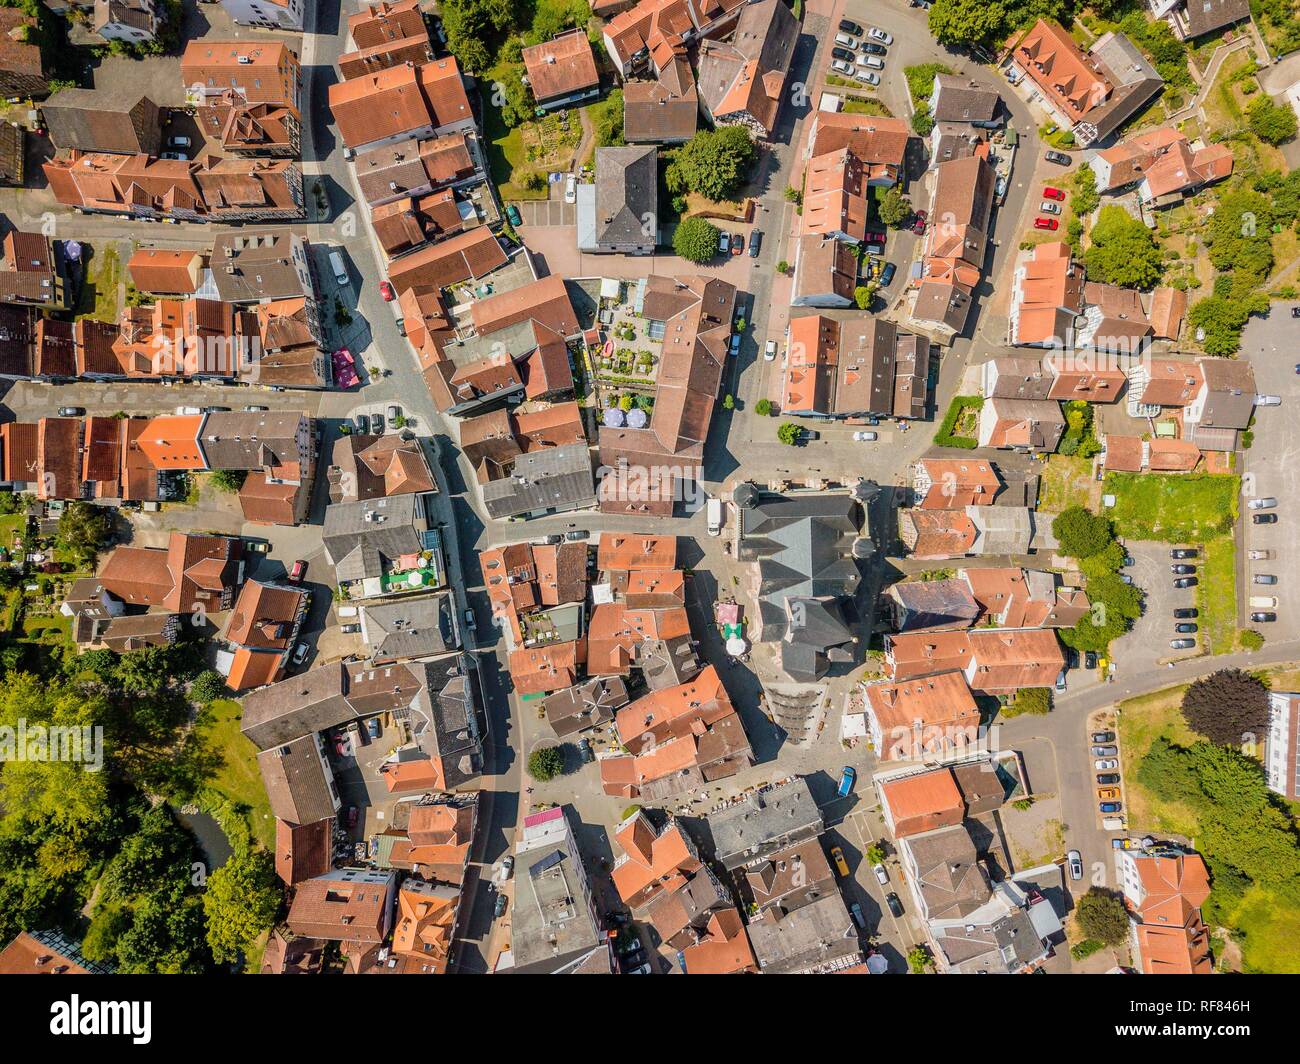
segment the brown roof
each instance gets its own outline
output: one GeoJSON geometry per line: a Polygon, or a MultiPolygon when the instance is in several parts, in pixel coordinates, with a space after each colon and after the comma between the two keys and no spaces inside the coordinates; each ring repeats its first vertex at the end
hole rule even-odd
{"type": "Polygon", "coordinates": [[[252,647],[283,650],[288,649],[293,627],[300,611],[305,605],[307,593],[304,589],[272,585],[250,580],[243,585],[227,624],[225,638],[230,641],[252,647]]]}
{"type": "Polygon", "coordinates": [[[951,770],[946,768],[885,780],[880,785],[882,801],[889,812],[895,838],[901,838],[942,827],[960,824],[964,814],[964,803],[951,770]]]}
{"type": "Polygon", "coordinates": [[[418,285],[442,288],[471,279],[478,279],[506,263],[507,258],[498,241],[489,227],[483,226],[417,250],[392,262],[388,278],[399,293],[418,285]]]}
{"type": "Polygon", "coordinates": [[[188,42],[181,60],[181,77],[184,87],[200,86],[208,95],[226,89],[234,89],[250,103],[272,103],[294,106],[298,99],[299,62],[296,55],[283,43],[269,41],[217,40],[205,37],[188,42]]]}
{"type": "Polygon", "coordinates": [[[1198,362],[1173,359],[1150,359],[1147,363],[1148,380],[1140,398],[1141,403],[1163,406],[1186,406],[1196,395],[1203,381],[1202,371],[1198,362]]]}
{"type": "Polygon", "coordinates": [[[202,255],[196,251],[138,248],[128,262],[128,271],[135,286],[143,292],[175,294],[193,294],[198,287],[203,260],[202,255]]]}
{"type": "Polygon", "coordinates": [[[597,557],[597,568],[603,572],[622,570],[671,570],[677,566],[677,540],[675,536],[631,533],[604,532],[600,535],[597,557]]]}
{"type": "Polygon", "coordinates": [[[972,690],[989,693],[1012,692],[1022,687],[1051,687],[1063,665],[1064,657],[1054,632],[1046,629],[1016,629],[985,628],[966,631],[903,633],[887,637],[887,662],[891,677],[899,680],[953,670],[966,671],[972,677],[968,684],[972,690]]]}
{"type": "Polygon", "coordinates": [[[363,873],[350,869],[336,871],[304,881],[297,886],[287,920],[289,927],[295,934],[335,941],[374,943],[381,942],[389,924],[388,890],[392,885],[394,876],[391,872],[384,878],[375,873],[363,873]]]}
{"type": "Polygon", "coordinates": [[[422,92],[417,69],[413,64],[404,64],[333,84],[328,89],[329,106],[344,143],[353,148],[404,134],[417,135],[436,125],[428,104],[422,92]]]}
{"type": "Polygon", "coordinates": [[[276,819],[275,861],[277,874],[285,884],[291,886],[329,871],[331,866],[332,833],[335,822],[332,817],[309,824],[297,825],[276,819]]]}
{"type": "Polygon", "coordinates": [[[1161,286],[1153,291],[1150,298],[1150,308],[1147,315],[1151,324],[1155,338],[1162,339],[1177,340],[1181,332],[1188,305],[1188,297],[1186,291],[1161,286]]]}
{"type": "Polygon", "coordinates": [[[630,143],[684,141],[694,135],[698,121],[698,95],[694,76],[686,59],[676,55],[660,72],[656,81],[627,81],[624,85],[624,137],[630,143]]]}
{"type": "Polygon", "coordinates": [[[585,28],[578,28],[562,34],[549,41],[522,49],[522,59],[526,69],[534,99],[541,103],[553,98],[565,96],[598,86],[599,79],[594,56],[585,28]]]}

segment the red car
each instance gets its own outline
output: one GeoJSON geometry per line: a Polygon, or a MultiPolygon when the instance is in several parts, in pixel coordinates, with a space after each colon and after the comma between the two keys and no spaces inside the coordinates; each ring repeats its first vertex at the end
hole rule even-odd
{"type": "Polygon", "coordinates": [[[1065,192],[1058,188],[1048,186],[1043,189],[1043,196],[1048,199],[1059,201],[1063,201],[1067,198],[1065,192]]]}
{"type": "Polygon", "coordinates": [[[744,237],[740,234],[731,234],[730,253],[733,256],[738,256],[743,252],[745,245],[744,237]]]}
{"type": "Polygon", "coordinates": [[[395,292],[391,284],[388,280],[380,280],[379,287],[382,298],[386,301],[393,301],[395,298],[395,292]]]}
{"type": "Polygon", "coordinates": [[[1055,230],[1059,228],[1059,221],[1055,218],[1037,217],[1033,223],[1034,228],[1042,230],[1055,230]]]}
{"type": "Polygon", "coordinates": [[[914,234],[921,235],[924,233],[928,217],[927,211],[923,210],[916,211],[910,226],[911,230],[914,234]]]}
{"type": "Polygon", "coordinates": [[[289,577],[289,581],[295,583],[301,582],[305,575],[307,568],[307,562],[304,560],[296,560],[293,565],[289,577]]]}

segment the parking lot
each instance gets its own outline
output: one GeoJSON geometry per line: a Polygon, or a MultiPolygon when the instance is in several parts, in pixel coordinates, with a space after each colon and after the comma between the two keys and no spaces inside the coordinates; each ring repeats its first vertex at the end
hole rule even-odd
{"type": "Polygon", "coordinates": [[[1300,615],[1288,606],[1288,590],[1296,587],[1300,577],[1294,545],[1295,531],[1300,522],[1300,445],[1294,431],[1295,410],[1300,401],[1300,378],[1295,371],[1300,359],[1295,341],[1300,322],[1290,314],[1296,303],[1274,302],[1268,318],[1251,318],[1243,337],[1242,356],[1251,360],[1259,393],[1281,396],[1281,406],[1256,407],[1253,445],[1245,453],[1242,510],[1242,531],[1239,541],[1243,556],[1239,563],[1241,627],[1257,629],[1269,642],[1282,642],[1300,637],[1300,615]],[[1277,622],[1251,622],[1248,599],[1252,594],[1278,598],[1279,607],[1265,611],[1277,613],[1277,622]],[[1248,505],[1250,498],[1275,497],[1278,506],[1267,511],[1252,511],[1248,505]],[[1272,573],[1280,579],[1276,586],[1257,586],[1251,581],[1257,573],[1272,573]],[[1265,512],[1277,514],[1277,524],[1254,524],[1252,515],[1265,512]],[[1269,550],[1273,556],[1267,560],[1251,561],[1245,554],[1251,550],[1269,550]]]}

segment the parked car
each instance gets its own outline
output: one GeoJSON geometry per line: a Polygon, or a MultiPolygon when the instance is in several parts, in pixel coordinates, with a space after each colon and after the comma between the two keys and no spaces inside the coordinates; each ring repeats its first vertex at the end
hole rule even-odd
{"type": "Polygon", "coordinates": [[[1094,651],[1086,651],[1084,657],[1084,668],[1088,670],[1093,670],[1097,668],[1099,659],[1098,654],[1094,651]]]}
{"type": "Polygon", "coordinates": [[[885,66],[884,60],[877,56],[864,53],[857,58],[857,66],[877,70],[883,70],[885,66]]]}
{"type": "Polygon", "coordinates": [[[856,58],[856,54],[852,51],[846,48],[837,46],[832,48],[831,55],[833,59],[842,61],[848,63],[853,63],[856,58]]]}
{"type": "Polygon", "coordinates": [[[1183,576],[1196,574],[1196,566],[1185,564],[1177,563],[1170,566],[1171,572],[1176,575],[1183,576]]]}
{"type": "Polygon", "coordinates": [[[1068,154],[1054,150],[1046,150],[1044,156],[1047,161],[1062,166],[1068,166],[1072,165],[1072,159],[1068,154]]]}
{"type": "Polygon", "coordinates": [[[1067,690],[1067,685],[1066,670],[1063,669],[1059,672],[1054,685],[1055,690],[1059,692],[1067,690]]]}
{"type": "Polygon", "coordinates": [[[583,763],[591,763],[595,761],[595,755],[589,740],[583,737],[577,745],[579,755],[583,763]]]}
{"type": "Polygon", "coordinates": [[[1252,499],[1248,503],[1248,508],[1253,510],[1272,509],[1277,506],[1277,499],[1274,497],[1263,497],[1252,499]]]}
{"type": "Polygon", "coordinates": [[[896,263],[886,263],[880,277],[880,287],[887,287],[892,282],[897,271],[896,263]]]}
{"type": "Polygon", "coordinates": [[[1117,801],[1099,802],[1099,809],[1101,813],[1110,814],[1118,813],[1122,811],[1122,804],[1117,801]]]}
{"type": "Polygon", "coordinates": [[[849,909],[851,917],[856,925],[863,930],[867,930],[867,925],[859,904],[854,902],[849,909]]]}
{"type": "Polygon", "coordinates": [[[1091,755],[1095,758],[1113,758],[1117,757],[1119,752],[1117,747],[1112,745],[1095,745],[1091,747],[1091,755]]]}
{"type": "Polygon", "coordinates": [[[375,716],[370,718],[366,721],[366,725],[369,736],[372,740],[376,740],[381,737],[382,731],[379,717],[375,716]]]}
{"type": "Polygon", "coordinates": [[[361,632],[361,625],[358,623],[352,622],[341,625],[341,631],[345,634],[355,634],[361,632]]]}
{"type": "Polygon", "coordinates": [[[185,135],[174,135],[168,138],[168,146],[178,148],[190,148],[192,144],[191,138],[185,135]]]}
{"type": "Polygon", "coordinates": [[[1039,217],[1034,219],[1033,225],[1035,229],[1046,230],[1057,230],[1059,227],[1059,221],[1054,218],[1049,218],[1039,217]]]}
{"type": "Polygon", "coordinates": [[[1198,585],[1198,578],[1194,576],[1184,576],[1174,580],[1173,585],[1175,589],[1184,589],[1194,587],[1198,585]]]}
{"type": "Polygon", "coordinates": [[[1098,770],[1106,770],[1118,768],[1118,760],[1111,758],[1098,759],[1094,763],[1094,768],[1098,770]]]}
{"type": "Polygon", "coordinates": [[[874,56],[883,56],[887,55],[887,49],[883,46],[875,42],[863,40],[860,44],[861,51],[874,56]]]}
{"type": "Polygon", "coordinates": [[[1040,204],[1040,212],[1045,214],[1054,215],[1058,215],[1062,212],[1060,205],[1050,200],[1043,200],[1040,204]]]}
{"type": "Polygon", "coordinates": [[[1277,621],[1277,612],[1265,611],[1263,612],[1254,612],[1250,614],[1250,621],[1257,623],[1272,623],[1277,621]]]}
{"type": "Polygon", "coordinates": [[[1281,405],[1281,397],[1276,395],[1266,394],[1258,394],[1255,399],[1255,406],[1277,406],[1281,405]]]}
{"type": "Polygon", "coordinates": [[[1259,585],[1275,585],[1279,582],[1277,576],[1273,574],[1255,574],[1252,579],[1253,583],[1259,585]]]}
{"type": "MultiPolygon", "coordinates": [[[[1294,318],[1300,318],[1300,307],[1293,307],[1291,310],[1291,316],[1294,318]]],[[[1300,372],[1300,366],[1297,366],[1297,372],[1300,372]]]]}
{"type": "Polygon", "coordinates": [[[850,871],[844,856],[843,849],[839,846],[835,846],[831,848],[830,855],[832,859],[832,863],[837,870],[839,875],[845,877],[849,876],[850,871]]]}
{"type": "Polygon", "coordinates": [[[307,643],[303,642],[299,642],[295,648],[292,657],[292,661],[295,666],[299,666],[303,664],[309,652],[309,647],[307,643]]]}
{"type": "Polygon", "coordinates": [[[506,215],[509,222],[512,227],[517,227],[522,225],[522,218],[517,206],[513,204],[509,204],[506,208],[506,215]]]}
{"type": "Polygon", "coordinates": [[[508,854],[503,860],[501,868],[501,880],[505,881],[511,878],[515,864],[515,858],[513,854],[508,854]]]}
{"type": "Polygon", "coordinates": [[[1070,850],[1067,855],[1067,860],[1069,867],[1072,880],[1077,881],[1083,879],[1083,866],[1079,850],[1070,850]]]}
{"type": "Polygon", "coordinates": [[[357,823],[359,815],[359,811],[356,805],[349,805],[345,812],[345,821],[346,825],[349,830],[354,829],[357,823]]]}
{"type": "Polygon", "coordinates": [[[878,882],[882,885],[888,885],[889,881],[889,877],[886,869],[883,864],[878,863],[872,866],[872,871],[878,882]]]}
{"type": "Polygon", "coordinates": [[[878,433],[871,431],[855,431],[853,434],[853,440],[856,442],[872,442],[878,440],[878,433]]]}
{"type": "Polygon", "coordinates": [[[291,583],[299,583],[304,579],[308,563],[304,560],[296,560],[293,564],[288,578],[291,583]]]}
{"type": "Polygon", "coordinates": [[[1178,638],[1170,641],[1170,648],[1176,650],[1182,650],[1194,648],[1196,644],[1194,640],[1186,638],[1178,638]]]}
{"type": "Polygon", "coordinates": [[[768,361],[775,360],[777,349],[777,342],[773,338],[766,341],[764,352],[764,359],[768,361]]]}
{"type": "Polygon", "coordinates": [[[1184,607],[1173,610],[1172,616],[1176,619],[1196,619],[1199,615],[1199,610],[1195,607],[1184,607]]]}
{"type": "Polygon", "coordinates": [[[731,234],[730,253],[733,257],[741,254],[745,247],[745,239],[743,235],[738,233],[731,234]]]}
{"type": "Polygon", "coordinates": [[[1174,631],[1178,634],[1193,634],[1198,632],[1198,624],[1191,622],[1184,622],[1174,625],[1174,631]]]}
{"type": "Polygon", "coordinates": [[[729,253],[730,247],[730,234],[726,232],[720,232],[719,239],[719,253],[725,255],[729,253]]]}
{"type": "Polygon", "coordinates": [[[1100,731],[1093,733],[1090,737],[1090,741],[1095,744],[1104,744],[1113,742],[1115,739],[1115,733],[1111,731],[1100,731]]]}
{"type": "Polygon", "coordinates": [[[756,259],[760,253],[763,235],[761,230],[755,229],[751,231],[748,243],[749,256],[756,259]]]}
{"type": "Polygon", "coordinates": [[[893,44],[893,36],[881,28],[872,26],[867,29],[866,36],[869,38],[887,46],[893,44]]]}
{"type": "Polygon", "coordinates": [[[732,335],[729,344],[729,354],[733,357],[738,356],[742,337],[738,332],[732,335]]]}
{"type": "Polygon", "coordinates": [[[1117,800],[1121,797],[1121,793],[1118,788],[1110,787],[1103,787],[1097,789],[1097,795],[1099,799],[1108,801],[1117,800]]]}
{"type": "Polygon", "coordinates": [[[565,532],[564,539],[569,542],[577,542],[589,539],[590,531],[583,529],[576,529],[565,532]]]}
{"type": "Polygon", "coordinates": [[[897,918],[901,918],[904,914],[904,908],[896,893],[890,891],[886,896],[886,903],[892,915],[897,918]]]}
{"type": "Polygon", "coordinates": [[[386,429],[386,423],[382,413],[376,413],[370,416],[370,433],[376,435],[381,435],[385,433],[386,429]]]}
{"type": "Polygon", "coordinates": [[[1121,776],[1116,773],[1100,773],[1096,775],[1096,780],[1099,785],[1118,785],[1121,781],[1121,776]]]}
{"type": "Polygon", "coordinates": [[[1043,196],[1049,200],[1058,201],[1064,201],[1066,198],[1066,193],[1060,189],[1052,186],[1048,186],[1043,189],[1043,196]]]}
{"type": "Polygon", "coordinates": [[[878,74],[870,70],[857,69],[854,75],[854,79],[865,83],[877,88],[880,84],[880,79],[878,74]]]}
{"type": "Polygon", "coordinates": [[[58,409],[58,416],[68,418],[84,416],[86,412],[85,408],[77,406],[65,406],[58,409]]]}
{"type": "Polygon", "coordinates": [[[576,178],[573,174],[569,174],[565,182],[564,201],[567,205],[576,203],[576,178]]]}
{"type": "Polygon", "coordinates": [[[1270,549],[1253,549],[1248,552],[1248,560],[1268,560],[1273,558],[1274,552],[1270,549]]]}
{"type": "Polygon", "coordinates": [[[837,59],[833,59],[830,64],[830,67],[833,72],[842,76],[852,76],[854,71],[854,67],[852,63],[837,59]]]}
{"type": "Polygon", "coordinates": [[[1199,557],[1199,548],[1173,548],[1170,553],[1171,558],[1176,560],[1183,559],[1193,559],[1199,557]]]}
{"type": "Polygon", "coordinates": [[[837,45],[855,50],[860,42],[856,34],[848,32],[843,32],[835,34],[834,43],[837,45]]]}
{"type": "Polygon", "coordinates": [[[1252,522],[1257,525],[1278,523],[1278,515],[1275,513],[1258,513],[1252,515],[1252,522]]]}
{"type": "Polygon", "coordinates": [[[167,160],[178,161],[188,161],[188,154],[182,151],[165,151],[160,154],[160,158],[167,160]]]}
{"type": "Polygon", "coordinates": [[[399,421],[403,419],[403,412],[401,407],[395,404],[389,404],[387,411],[387,415],[390,426],[394,428],[399,428],[399,421]]]}
{"type": "Polygon", "coordinates": [[[471,631],[475,630],[476,626],[476,617],[474,611],[468,608],[464,612],[464,618],[467,629],[471,631]]]}
{"type": "Polygon", "coordinates": [[[245,540],[245,551],[248,552],[265,554],[269,552],[270,548],[269,542],[264,540],[245,540]]]}
{"type": "Polygon", "coordinates": [[[379,281],[379,289],[382,297],[385,302],[391,302],[396,298],[396,294],[391,282],[385,279],[379,281]]]}
{"type": "Polygon", "coordinates": [[[928,212],[924,210],[917,210],[914,215],[909,226],[912,232],[917,235],[922,235],[925,231],[926,226],[928,219],[928,212]]]}
{"type": "Polygon", "coordinates": [[[505,915],[509,904],[507,896],[503,893],[498,892],[493,910],[494,918],[498,919],[505,915]]]}
{"type": "Polygon", "coordinates": [[[852,792],[856,777],[856,770],[851,766],[846,766],[842,771],[838,788],[838,797],[848,797],[852,792]]]}
{"type": "Polygon", "coordinates": [[[863,28],[858,24],[848,19],[842,19],[838,25],[839,31],[848,34],[860,37],[863,33],[863,28]]]}
{"type": "Polygon", "coordinates": [[[644,949],[638,946],[620,955],[621,965],[625,971],[628,970],[645,966],[646,962],[646,955],[644,949]]]}
{"type": "Polygon", "coordinates": [[[649,974],[653,974],[653,970],[650,963],[647,962],[639,967],[624,973],[625,974],[637,974],[642,975],[649,974]]]}

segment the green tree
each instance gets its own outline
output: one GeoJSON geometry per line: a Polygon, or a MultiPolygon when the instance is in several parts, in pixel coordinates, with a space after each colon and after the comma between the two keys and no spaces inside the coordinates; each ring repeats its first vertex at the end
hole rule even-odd
{"type": "Polygon", "coordinates": [[[1232,745],[1259,739],[1267,733],[1270,712],[1268,687],[1256,677],[1239,669],[1222,669],[1195,681],[1187,688],[1182,701],[1182,712],[1190,728],[1218,745],[1232,745]]]}
{"type": "Polygon", "coordinates": [[[492,79],[490,100],[498,108],[502,120],[509,129],[521,125],[534,117],[534,101],[528,86],[524,83],[525,67],[521,63],[499,64],[489,72],[492,79]]]}
{"type": "Polygon", "coordinates": [[[548,41],[567,29],[585,27],[593,14],[587,0],[537,0],[530,30],[526,35],[529,45],[548,41]]]}
{"type": "Polygon", "coordinates": [[[59,521],[56,536],[57,545],[72,555],[79,566],[93,565],[99,551],[105,547],[111,539],[113,531],[112,516],[103,508],[83,501],[75,500],[67,503],[59,521]]]}
{"type": "Polygon", "coordinates": [[[855,288],[854,293],[854,300],[857,307],[862,310],[868,310],[872,304],[879,288],[878,284],[873,282],[866,285],[860,285],[855,288]]]}
{"type": "Polygon", "coordinates": [[[1251,131],[1264,142],[1276,146],[1296,136],[1297,130],[1297,117],[1292,107],[1275,104],[1268,97],[1261,95],[1250,104],[1247,110],[1248,121],[1251,131]]]}
{"type": "Polygon", "coordinates": [[[217,490],[229,493],[236,493],[241,489],[248,475],[246,470],[216,470],[209,475],[209,483],[217,490]]]}
{"type": "Polygon", "coordinates": [[[1050,712],[1052,699],[1050,690],[1045,688],[1022,688],[1017,691],[1013,700],[1002,708],[1002,716],[1009,718],[1025,715],[1046,715],[1050,712]]]}
{"type": "Polygon", "coordinates": [[[687,143],[672,153],[664,176],[665,186],[672,195],[690,192],[715,201],[728,199],[734,195],[746,181],[757,156],[757,148],[748,131],[742,126],[733,125],[699,132],[687,143]]]}
{"type": "Polygon", "coordinates": [[[1249,296],[1235,297],[1212,295],[1193,304],[1188,315],[1188,321],[1195,330],[1203,330],[1203,337],[1200,341],[1207,354],[1218,356],[1232,355],[1239,350],[1242,331],[1252,313],[1267,313],[1269,304],[1267,293],[1257,292],[1249,296]]]}
{"type": "Polygon", "coordinates": [[[702,218],[690,217],[682,220],[675,228],[672,242],[675,253],[688,261],[699,263],[707,262],[718,253],[719,231],[716,226],[702,218]]]}
{"type": "Polygon", "coordinates": [[[616,147],[625,145],[624,128],[624,102],[623,89],[613,89],[604,99],[593,105],[588,109],[589,118],[592,124],[596,147],[616,147]]]}
{"type": "Polygon", "coordinates": [[[204,705],[216,699],[223,697],[227,692],[226,680],[218,672],[212,669],[207,669],[198,675],[190,685],[190,696],[192,700],[200,705],[204,705]]]}
{"type": "Polygon", "coordinates": [[[213,958],[218,962],[235,962],[258,937],[273,926],[281,903],[282,895],[270,855],[260,850],[233,855],[209,876],[202,900],[207,926],[206,936],[213,958]]]}
{"type": "Polygon", "coordinates": [[[724,396],[723,403],[723,409],[728,411],[733,410],[735,405],[733,396],[729,393],[724,396]]]}
{"type": "Polygon", "coordinates": [[[1077,922],[1087,938],[1094,939],[1108,946],[1118,946],[1127,939],[1129,928],[1128,915],[1121,897],[1115,892],[1097,887],[1093,887],[1077,900],[1075,914],[1077,922]]]}
{"type": "Polygon", "coordinates": [[[1010,29],[1007,9],[1000,0],[934,0],[928,15],[928,26],[931,34],[939,43],[947,45],[987,44],[1004,35],[1010,29]]]}
{"type": "Polygon", "coordinates": [[[886,858],[886,854],[884,848],[878,843],[874,843],[869,846],[865,852],[865,859],[868,864],[873,865],[882,863],[886,858]]]}
{"type": "Polygon", "coordinates": [[[1161,252],[1150,230],[1121,207],[1110,204],[1101,210],[1091,233],[1092,244],[1085,253],[1085,265],[1090,278],[1114,285],[1149,289],[1159,280],[1162,268],[1161,252]]]}
{"type": "Polygon", "coordinates": [[[791,446],[795,445],[801,437],[802,431],[799,425],[791,422],[782,423],[778,428],[777,435],[779,442],[791,446]]]}
{"type": "Polygon", "coordinates": [[[755,403],[754,410],[755,414],[762,417],[768,417],[772,412],[772,404],[770,400],[766,398],[761,398],[755,403]]]}
{"type": "Polygon", "coordinates": [[[934,960],[929,947],[923,944],[918,944],[909,951],[907,958],[910,974],[924,974],[933,970],[934,960]]]}
{"type": "Polygon", "coordinates": [[[1092,213],[1100,203],[1100,197],[1097,190],[1095,173],[1090,166],[1081,166],[1074,174],[1072,182],[1074,190],[1074,201],[1073,205],[1076,215],[1085,216],[1092,213]]]}
{"type": "Polygon", "coordinates": [[[562,750],[558,747],[550,746],[534,750],[528,757],[527,768],[529,775],[541,782],[546,782],[555,778],[563,773],[564,765],[564,758],[562,750]]]}
{"type": "Polygon", "coordinates": [[[1107,550],[1115,539],[1109,518],[1092,513],[1082,506],[1072,506],[1063,511],[1052,521],[1052,533],[1058,542],[1063,553],[1076,558],[1087,558],[1107,550]]]}
{"type": "Polygon", "coordinates": [[[886,225],[892,227],[897,227],[912,214],[912,207],[907,198],[903,196],[897,186],[890,186],[878,200],[878,213],[881,221],[886,225]]]}

